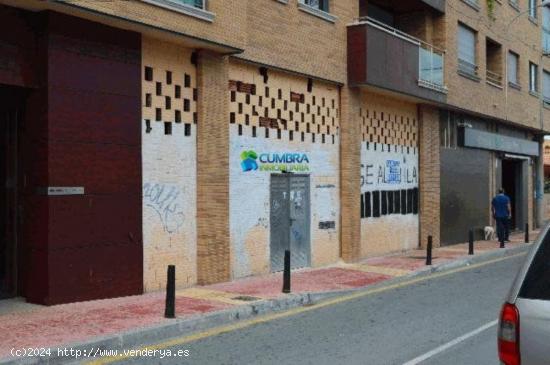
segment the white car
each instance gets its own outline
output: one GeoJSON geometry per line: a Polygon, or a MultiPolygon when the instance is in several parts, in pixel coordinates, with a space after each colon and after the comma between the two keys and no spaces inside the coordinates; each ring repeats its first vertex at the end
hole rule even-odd
{"type": "Polygon", "coordinates": [[[532,246],[524,264],[517,276],[501,312],[498,334],[498,348],[501,364],[510,365],[550,365],[550,241],[549,226],[548,224],[532,246]]]}

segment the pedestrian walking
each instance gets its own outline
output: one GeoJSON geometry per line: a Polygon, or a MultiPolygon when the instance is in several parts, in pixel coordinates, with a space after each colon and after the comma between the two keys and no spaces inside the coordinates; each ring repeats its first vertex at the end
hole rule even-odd
{"type": "Polygon", "coordinates": [[[504,189],[499,189],[499,193],[492,199],[492,209],[493,217],[496,222],[497,236],[502,248],[504,246],[504,242],[508,240],[509,230],[509,224],[511,217],[511,202],[510,198],[506,195],[504,189]]]}

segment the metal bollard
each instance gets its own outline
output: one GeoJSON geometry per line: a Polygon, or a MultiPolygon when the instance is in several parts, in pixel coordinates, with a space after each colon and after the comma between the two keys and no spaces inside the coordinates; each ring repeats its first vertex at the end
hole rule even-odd
{"type": "Polygon", "coordinates": [[[432,236],[428,236],[427,250],[426,265],[432,265],[432,236]]]}
{"type": "Polygon", "coordinates": [[[474,255],[474,234],[473,229],[470,229],[469,232],[469,246],[468,255],[474,255]]]}
{"type": "Polygon", "coordinates": [[[165,318],[175,318],[175,265],[169,265],[167,271],[166,297],[165,312],[165,318]]]}
{"type": "Polygon", "coordinates": [[[290,293],[291,291],[291,270],[290,251],[285,249],[284,264],[283,283],[283,287],[282,292],[285,293],[290,293]]]}
{"type": "Polygon", "coordinates": [[[525,243],[529,243],[529,225],[527,222],[525,225],[525,243]]]}

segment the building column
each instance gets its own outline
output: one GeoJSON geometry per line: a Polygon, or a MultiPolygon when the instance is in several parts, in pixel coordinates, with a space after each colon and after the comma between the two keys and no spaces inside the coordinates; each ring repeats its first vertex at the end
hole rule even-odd
{"type": "Polygon", "coordinates": [[[360,124],[356,117],[359,116],[359,110],[361,103],[361,91],[355,88],[341,87],[341,133],[340,137],[341,195],[341,256],[344,261],[349,262],[359,260],[361,253],[360,247],[361,233],[360,186],[361,166],[361,158],[360,154],[361,140],[360,124]]]}
{"type": "Polygon", "coordinates": [[[419,241],[422,247],[426,246],[428,236],[432,236],[434,248],[440,246],[440,156],[439,115],[439,109],[430,106],[420,105],[419,110],[419,176],[420,204],[419,208],[420,218],[420,234],[419,241]]]}
{"type": "Polygon", "coordinates": [[[229,191],[229,129],[228,122],[229,108],[228,85],[228,61],[227,57],[205,51],[200,51],[197,56],[198,61],[197,84],[198,89],[197,112],[197,223],[197,278],[198,284],[202,285],[226,281],[230,280],[229,191]]]}

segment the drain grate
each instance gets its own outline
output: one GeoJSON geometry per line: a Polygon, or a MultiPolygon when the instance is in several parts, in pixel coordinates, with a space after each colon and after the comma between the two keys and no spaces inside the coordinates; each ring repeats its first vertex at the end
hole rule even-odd
{"type": "Polygon", "coordinates": [[[238,296],[230,299],[236,300],[249,302],[254,301],[260,300],[261,299],[256,297],[250,296],[238,296]]]}

